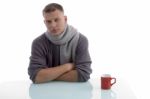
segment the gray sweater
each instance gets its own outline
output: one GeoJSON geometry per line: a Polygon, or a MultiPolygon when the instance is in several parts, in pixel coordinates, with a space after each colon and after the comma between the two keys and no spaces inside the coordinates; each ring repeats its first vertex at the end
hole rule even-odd
{"type": "MultiPolygon", "coordinates": [[[[34,82],[35,82],[35,78],[39,70],[41,69],[54,67],[60,65],[60,47],[59,45],[55,45],[49,40],[48,39],[45,35],[46,34],[42,34],[42,35],[38,37],[33,41],[32,46],[31,52],[30,61],[28,69],[28,73],[30,77],[30,79],[34,82]]],[[[84,35],[80,34],[79,39],[76,50],[76,54],[75,61],[72,60],[74,59],[70,59],[70,62],[73,62],[75,65],[76,69],[78,73],[78,81],[81,82],[87,81],[90,77],[91,72],[92,74],[91,64],[91,60],[88,49],[88,41],[86,37],[84,35]]]]}

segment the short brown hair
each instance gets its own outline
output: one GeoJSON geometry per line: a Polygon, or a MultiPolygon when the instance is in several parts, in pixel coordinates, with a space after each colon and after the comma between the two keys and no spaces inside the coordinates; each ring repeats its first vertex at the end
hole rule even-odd
{"type": "Polygon", "coordinates": [[[63,8],[60,4],[56,3],[51,3],[47,5],[46,5],[44,9],[43,10],[43,15],[45,13],[49,13],[55,11],[55,10],[59,10],[63,12],[64,14],[64,9],[63,8]]]}

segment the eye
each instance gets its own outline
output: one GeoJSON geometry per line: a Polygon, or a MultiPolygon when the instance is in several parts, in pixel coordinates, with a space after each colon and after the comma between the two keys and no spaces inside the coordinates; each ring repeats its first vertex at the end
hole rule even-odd
{"type": "Polygon", "coordinates": [[[50,24],[52,22],[49,20],[47,20],[46,23],[50,24]]]}

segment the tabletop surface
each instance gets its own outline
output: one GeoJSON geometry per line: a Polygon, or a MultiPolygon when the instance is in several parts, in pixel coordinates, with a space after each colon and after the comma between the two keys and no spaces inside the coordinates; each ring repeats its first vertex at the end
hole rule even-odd
{"type": "Polygon", "coordinates": [[[92,78],[94,79],[91,79],[87,82],[82,83],[72,82],[53,81],[48,83],[38,84],[34,84],[29,81],[17,81],[1,83],[0,86],[0,99],[137,99],[134,94],[134,93],[130,88],[130,87],[126,82],[121,79],[117,79],[117,83],[113,85],[111,89],[109,90],[101,90],[100,85],[100,79],[96,78],[92,78]]]}

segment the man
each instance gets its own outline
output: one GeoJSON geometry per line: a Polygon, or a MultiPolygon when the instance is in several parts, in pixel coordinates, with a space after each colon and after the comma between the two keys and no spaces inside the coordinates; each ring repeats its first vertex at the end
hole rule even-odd
{"type": "Polygon", "coordinates": [[[55,3],[51,3],[46,6],[43,10],[43,12],[44,22],[47,28],[47,31],[35,39],[32,44],[32,48],[29,67],[28,68],[28,73],[30,77],[31,80],[35,83],[41,83],[56,80],[74,82],[83,82],[87,81],[90,77],[91,72],[92,74],[91,65],[91,60],[88,49],[88,41],[86,37],[80,33],[73,27],[67,24],[67,16],[64,15],[64,11],[62,6],[59,4],[55,3]]]}

